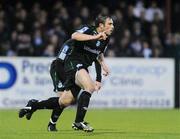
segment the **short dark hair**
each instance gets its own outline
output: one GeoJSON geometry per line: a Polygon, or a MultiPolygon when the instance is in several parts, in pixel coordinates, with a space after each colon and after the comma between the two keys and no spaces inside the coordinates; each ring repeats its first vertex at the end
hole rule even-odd
{"type": "Polygon", "coordinates": [[[96,17],[95,22],[95,27],[98,27],[100,23],[104,24],[107,18],[111,18],[110,19],[112,18],[110,16],[106,16],[98,15],[100,16],[96,17]]]}

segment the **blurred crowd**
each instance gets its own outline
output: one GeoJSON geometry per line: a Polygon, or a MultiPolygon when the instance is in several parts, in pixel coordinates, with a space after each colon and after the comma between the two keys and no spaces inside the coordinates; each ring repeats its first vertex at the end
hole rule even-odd
{"type": "Polygon", "coordinates": [[[93,24],[93,20],[98,14],[109,15],[113,18],[115,27],[115,29],[110,40],[109,46],[106,53],[106,56],[113,57],[143,57],[147,58],[152,57],[173,57],[180,47],[180,32],[167,32],[165,24],[165,9],[164,4],[158,5],[157,1],[152,1],[148,3],[144,0],[139,0],[131,2],[127,2],[126,0],[112,0],[108,2],[103,2],[99,0],[93,1],[89,3],[82,0],[77,0],[57,1],[57,0],[53,2],[44,4],[43,1],[35,1],[30,3],[18,1],[14,4],[0,4],[0,56],[48,56],[46,57],[56,56],[57,53],[64,41],[68,39],[73,31],[83,24],[93,24]]]}

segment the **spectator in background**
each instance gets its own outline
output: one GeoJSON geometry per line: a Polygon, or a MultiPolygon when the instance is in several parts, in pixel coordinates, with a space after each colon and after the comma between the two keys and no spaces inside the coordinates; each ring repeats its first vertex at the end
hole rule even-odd
{"type": "Polygon", "coordinates": [[[124,17],[127,28],[129,28],[132,33],[133,31],[133,25],[136,20],[136,18],[134,16],[133,11],[133,7],[134,9],[133,5],[129,5],[127,9],[128,10],[126,15],[126,13],[124,13],[125,17],[125,19],[124,17]]]}
{"type": "Polygon", "coordinates": [[[80,14],[81,19],[83,24],[88,23],[90,15],[89,13],[89,9],[86,7],[82,7],[80,14]]]}
{"type": "Polygon", "coordinates": [[[143,49],[142,47],[143,51],[142,49],[142,54],[144,58],[148,58],[152,57],[153,53],[152,54],[152,49],[150,47],[148,42],[147,41],[143,41],[142,44],[143,49]]]}
{"type": "Polygon", "coordinates": [[[167,57],[178,58],[180,55],[180,34],[176,33],[177,34],[172,34],[170,33],[166,35],[165,45],[165,49],[164,52],[165,50],[164,55],[167,57]]]}
{"type": "Polygon", "coordinates": [[[156,1],[152,1],[151,6],[147,8],[146,13],[146,20],[149,22],[153,22],[154,17],[155,13],[156,15],[157,13],[162,21],[164,19],[164,15],[162,10],[158,7],[157,8],[157,4],[156,1]]]}
{"type": "Polygon", "coordinates": [[[162,57],[163,55],[163,47],[161,41],[158,36],[154,36],[151,41],[151,44],[153,52],[153,57],[162,57]]]}
{"type": "Polygon", "coordinates": [[[29,35],[26,31],[25,33],[24,24],[20,22],[18,24],[17,22],[16,29],[14,32],[16,35],[15,51],[17,52],[18,56],[31,56],[33,51],[32,48],[33,50],[31,43],[31,38],[30,33],[29,35]]]}
{"type": "MultiPolygon", "coordinates": [[[[155,1],[149,2],[144,0],[130,1],[123,0],[119,1],[108,2],[96,1],[90,3],[86,2],[82,2],[82,0],[76,0],[70,5],[65,1],[59,1],[53,2],[53,0],[51,5],[49,5],[40,1],[36,2],[32,1],[29,2],[27,6],[26,2],[20,1],[14,4],[8,4],[4,3],[0,4],[0,56],[15,56],[13,55],[21,56],[53,56],[53,50],[58,51],[59,48],[50,43],[49,44],[49,39],[56,33],[59,45],[61,45],[70,35],[70,34],[82,24],[87,24],[91,23],[96,14],[112,15],[113,20],[116,27],[115,32],[113,33],[110,41],[111,49],[107,50],[106,56],[135,57],[142,57],[143,55],[144,44],[149,47],[152,51],[152,57],[158,57],[167,56],[167,51],[163,49],[175,48],[167,46],[166,41],[167,35],[164,30],[165,24],[163,9],[164,7],[163,2],[159,4],[155,1]],[[140,41],[138,46],[135,40],[140,41]],[[129,36],[124,34],[127,32],[129,32],[129,36]],[[158,41],[154,41],[154,38],[158,38],[158,41]],[[137,47],[139,47],[139,51],[137,54],[137,47]],[[146,40],[146,44],[145,42],[141,40],[146,40]],[[153,45],[157,46],[158,43],[158,48],[153,45]]],[[[176,33],[171,33],[173,39],[176,33]]],[[[170,45],[174,45],[172,42],[170,45]]]]}
{"type": "Polygon", "coordinates": [[[41,30],[37,29],[37,31],[36,29],[32,37],[33,51],[34,51],[33,55],[36,56],[41,56],[43,52],[45,43],[44,40],[41,30]]]}
{"type": "Polygon", "coordinates": [[[140,18],[142,15],[142,14],[145,10],[144,3],[142,1],[138,1],[135,5],[135,6],[133,10],[134,15],[136,18],[140,18]]]}
{"type": "Polygon", "coordinates": [[[131,54],[132,57],[142,57],[142,51],[143,47],[142,49],[142,43],[139,37],[137,35],[137,38],[136,36],[130,44],[131,54]]]}
{"type": "Polygon", "coordinates": [[[55,51],[58,46],[58,36],[56,34],[52,34],[54,35],[50,36],[49,44],[47,45],[44,51],[43,56],[51,57],[55,56],[55,51]]]}
{"type": "Polygon", "coordinates": [[[132,52],[130,48],[131,33],[130,32],[128,29],[125,29],[124,33],[121,40],[120,40],[118,45],[120,46],[117,51],[117,56],[123,57],[127,57],[132,56],[132,52]]]}
{"type": "Polygon", "coordinates": [[[80,17],[76,17],[73,22],[73,24],[72,22],[74,29],[73,27],[74,30],[78,28],[82,23],[82,21],[80,17]]]}

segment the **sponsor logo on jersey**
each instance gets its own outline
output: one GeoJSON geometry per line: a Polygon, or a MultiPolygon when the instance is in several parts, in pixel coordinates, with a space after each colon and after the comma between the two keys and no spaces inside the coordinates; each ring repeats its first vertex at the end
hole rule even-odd
{"type": "Polygon", "coordinates": [[[100,54],[101,51],[92,49],[86,46],[85,45],[84,50],[85,50],[95,54],[100,54]]]}

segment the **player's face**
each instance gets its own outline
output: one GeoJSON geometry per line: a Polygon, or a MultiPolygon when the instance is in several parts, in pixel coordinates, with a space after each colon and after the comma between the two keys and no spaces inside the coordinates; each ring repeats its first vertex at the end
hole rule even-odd
{"type": "Polygon", "coordinates": [[[111,35],[114,29],[113,20],[111,18],[107,18],[104,24],[104,30],[107,35],[111,35]]]}

